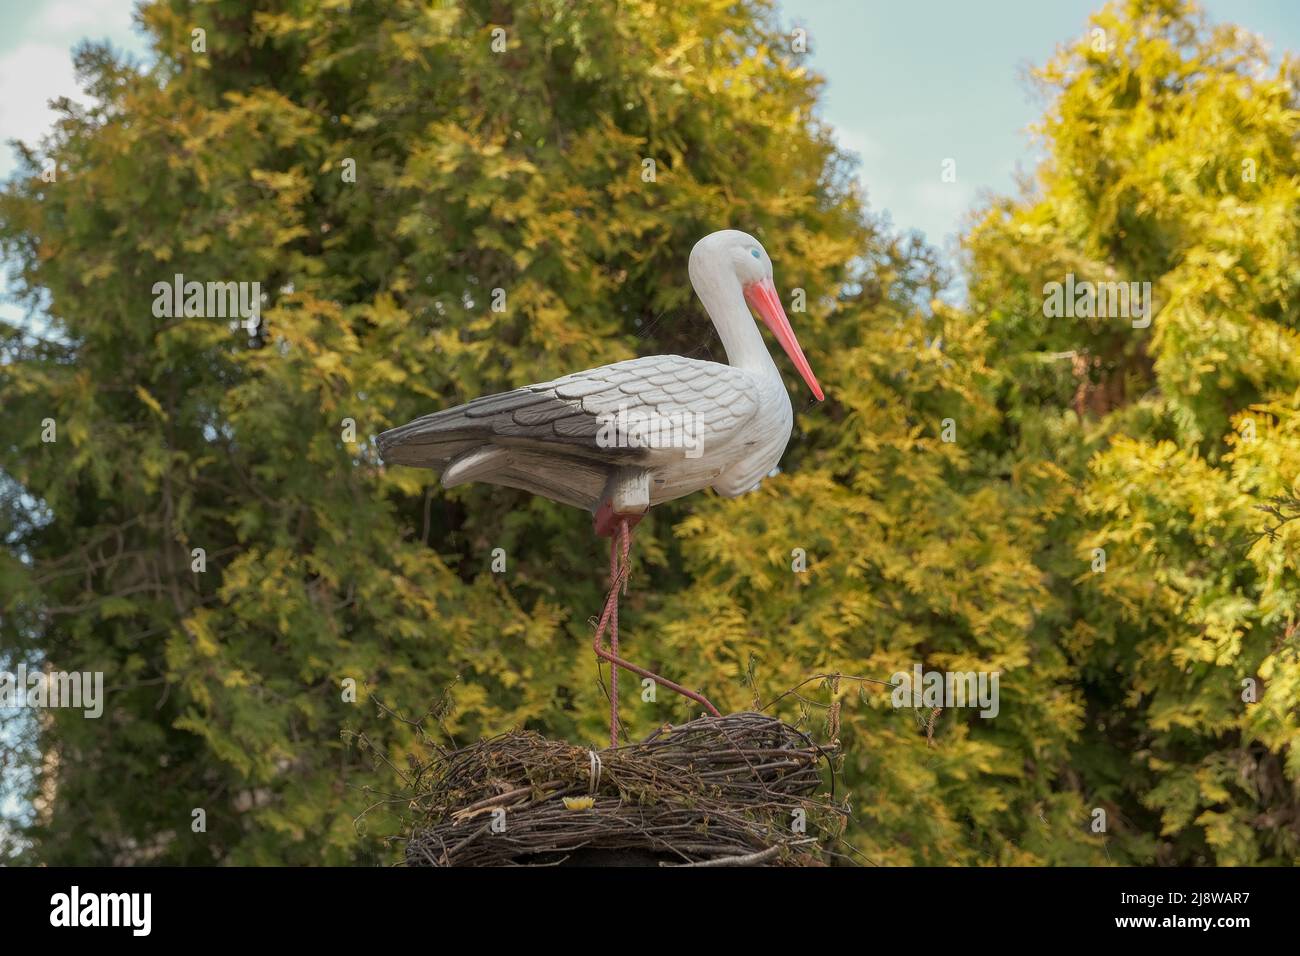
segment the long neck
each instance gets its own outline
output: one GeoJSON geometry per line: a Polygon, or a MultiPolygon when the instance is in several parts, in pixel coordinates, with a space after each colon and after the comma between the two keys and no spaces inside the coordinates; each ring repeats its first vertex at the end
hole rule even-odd
{"type": "Polygon", "coordinates": [[[714,324],[724,347],[730,365],[756,372],[776,374],[776,367],[745,301],[741,285],[733,270],[724,263],[718,263],[709,257],[690,270],[692,284],[714,324]]]}

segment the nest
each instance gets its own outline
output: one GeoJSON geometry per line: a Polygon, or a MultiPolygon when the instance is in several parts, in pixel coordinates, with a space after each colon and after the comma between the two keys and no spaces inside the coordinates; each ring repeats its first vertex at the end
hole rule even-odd
{"type": "Polygon", "coordinates": [[[832,860],[847,811],[833,804],[835,748],[818,745],[807,735],[775,718],[753,712],[664,726],[641,742],[596,752],[526,732],[511,732],[441,756],[418,774],[405,861],[412,866],[567,865],[820,865],[832,860]],[[824,770],[829,773],[831,795],[819,798],[824,770]]]}

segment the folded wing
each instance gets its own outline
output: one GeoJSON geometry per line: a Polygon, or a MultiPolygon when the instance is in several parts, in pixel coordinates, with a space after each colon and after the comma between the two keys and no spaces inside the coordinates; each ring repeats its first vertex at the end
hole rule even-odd
{"type": "Polygon", "coordinates": [[[594,511],[611,473],[619,467],[654,467],[681,454],[677,451],[646,447],[631,434],[629,424],[654,419],[661,423],[690,422],[702,442],[727,441],[758,409],[753,380],[746,372],[731,366],[674,356],[649,356],[572,374],[562,378],[478,399],[457,407],[427,415],[378,436],[379,449],[386,463],[432,468],[443,472],[442,482],[447,488],[472,480],[518,488],[568,504],[594,511]]]}

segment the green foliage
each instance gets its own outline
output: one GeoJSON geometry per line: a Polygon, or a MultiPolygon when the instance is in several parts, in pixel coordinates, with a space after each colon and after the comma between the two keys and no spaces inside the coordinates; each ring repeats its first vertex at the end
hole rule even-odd
{"type": "MultiPolygon", "coordinates": [[[[393,860],[389,816],[356,817],[395,788],[395,770],[423,745],[405,715],[460,743],[517,726],[596,745],[606,720],[587,622],[602,603],[606,558],[585,514],[499,487],[440,488],[431,472],[382,466],[370,438],[418,415],[489,393],[638,354],[722,355],[686,277],[686,253],[701,234],[730,225],[762,238],[784,290],[806,289],[809,311],[791,316],[830,401],[801,406],[782,473],[739,500],[700,494],[659,509],[637,529],[636,567],[621,617],[628,652],[733,710],[761,706],[842,738],[854,817],[846,836],[866,859],[888,864],[1291,862],[1297,854],[1297,528],[1257,506],[1293,494],[1300,463],[1300,367],[1297,363],[1296,71],[1269,69],[1255,40],[1205,28],[1178,2],[1135,2],[1097,15],[1115,46],[1065,48],[1039,75],[1053,99],[1042,130],[1049,156],[1030,195],[993,203],[968,239],[969,308],[930,301],[947,279],[930,251],[877,229],[814,110],[819,89],[764,1],[618,4],[286,0],[256,5],[158,0],[142,10],[159,58],[145,71],[88,46],[78,63],[97,106],[71,108],[0,197],[0,246],[17,267],[17,290],[50,321],[2,331],[0,477],[0,652],[64,670],[102,670],[111,693],[102,720],[42,711],[32,763],[30,859],[53,863],[349,863],[393,860]],[[1152,282],[1157,305],[1152,325],[1044,318],[1042,286],[1069,273],[1152,282]],[[1001,672],[999,715],[894,708],[882,680],[912,668],[1001,672]],[[155,317],[153,285],[179,272],[196,281],[259,281],[268,298],[254,336],[221,318],[155,317]],[[1243,679],[1259,681],[1258,702],[1241,702],[1243,679]],[[1093,548],[1106,549],[1106,573],[1090,572],[1093,548]],[[1089,828],[1097,807],[1110,815],[1107,834],[1089,828]],[[207,833],[191,832],[193,808],[207,811],[207,833]],[[191,50],[192,28],[206,29],[206,53],[191,50]]],[[[625,681],[623,712],[632,736],[692,713],[678,698],[645,704],[625,681]]]]}
{"type": "MultiPolygon", "coordinates": [[[[411,3],[267,5],[156,3],[143,8],[159,62],[142,73],[91,47],[79,57],[84,78],[105,100],[84,111],[71,109],[0,200],[0,240],[19,267],[18,286],[51,317],[40,341],[8,331],[0,387],[8,427],[1,455],[6,485],[3,646],[63,670],[104,670],[111,703],[100,722],[52,710],[39,736],[48,764],[32,856],[53,863],[154,859],[170,862],[316,863],[388,858],[352,820],[396,781],[349,742],[360,733],[400,762],[417,742],[409,726],[380,714],[370,695],[415,718],[452,693],[442,724],[459,741],[519,725],[596,742],[603,720],[586,616],[601,605],[605,563],[587,516],[496,488],[442,493],[432,473],[382,467],[369,438],[383,429],[451,403],[647,351],[710,353],[713,334],[685,279],[686,254],[697,237],[725,223],[758,233],[783,267],[782,282],[833,295],[850,259],[871,241],[840,159],[812,116],[818,81],[787,53],[766,9],[711,2],[624,5],[411,3]],[[153,285],[180,272],[193,281],[260,281],[269,298],[254,338],[220,318],[155,318],[153,285]],[[207,834],[190,833],[193,807],[207,809],[207,834]],[[508,574],[490,573],[492,549],[507,552],[508,574]],[[207,30],[207,53],[191,51],[193,27],[207,30]],[[191,572],[192,549],[206,549],[207,572],[191,572]],[[45,418],[57,420],[58,442],[40,441],[45,418]],[[57,183],[38,177],[46,156],[57,163],[57,183]],[[361,687],[357,704],[341,700],[346,678],[361,687]],[[493,27],[505,28],[506,51],[493,52],[493,27]],[[344,441],[344,419],[356,422],[357,443],[344,441]],[[491,308],[496,288],[507,290],[504,312],[491,308]],[[643,180],[644,158],[656,160],[655,181],[643,180]],[[32,525],[33,497],[50,520],[32,525]]],[[[644,555],[667,562],[671,521],[641,535],[644,555]]],[[[667,570],[640,595],[668,601],[683,575],[667,570]]]]}
{"type": "Polygon", "coordinates": [[[1260,505],[1295,492],[1300,463],[1296,434],[1300,397],[1300,271],[1300,163],[1294,146],[1300,133],[1300,74],[1294,61],[1271,64],[1260,41],[1228,26],[1208,29],[1190,3],[1135,1],[1109,7],[1093,20],[1108,38],[1104,54],[1087,37],[1037,73],[1053,100],[1041,130],[1050,153],[1026,198],[995,204],[967,240],[972,266],[972,309],[1013,353],[1001,402],[1020,423],[1020,452],[1069,463],[1071,507],[1058,532],[1072,547],[1044,556],[1071,618],[1061,631],[1089,704],[1074,762],[1098,799],[1114,805],[1119,855],[1144,863],[1295,861],[1300,854],[1300,763],[1297,757],[1297,528],[1287,522],[1270,538],[1260,505]],[[1151,282],[1156,300],[1151,326],[1144,330],[1123,319],[1046,319],[1040,292],[1071,270],[1081,278],[1151,282]],[[1095,548],[1105,551],[1105,573],[1094,573],[1095,548]]]}

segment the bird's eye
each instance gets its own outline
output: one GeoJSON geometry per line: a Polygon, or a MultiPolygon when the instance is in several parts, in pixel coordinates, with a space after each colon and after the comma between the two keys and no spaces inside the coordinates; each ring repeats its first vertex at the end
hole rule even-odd
{"type": "Polygon", "coordinates": [[[756,259],[761,259],[761,254],[758,248],[752,248],[751,251],[751,255],[756,259]]]}

